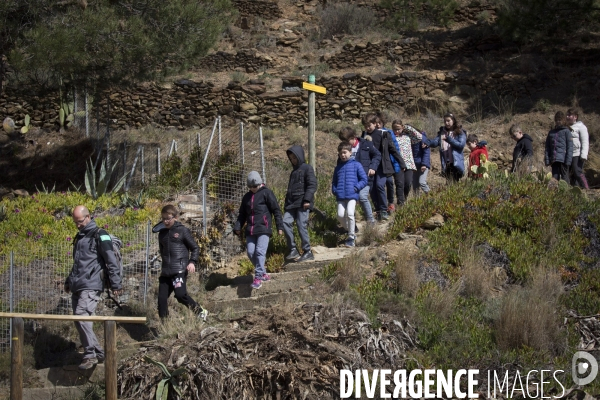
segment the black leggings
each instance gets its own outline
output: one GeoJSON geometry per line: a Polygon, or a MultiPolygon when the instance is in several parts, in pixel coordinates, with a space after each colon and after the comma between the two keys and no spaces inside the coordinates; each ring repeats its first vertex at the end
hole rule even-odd
{"type": "Polygon", "coordinates": [[[574,176],[573,184],[585,189],[589,189],[589,186],[583,170],[583,167],[585,160],[580,158],[580,156],[575,156],[572,158],[571,171],[574,176]]]}
{"type": "Polygon", "coordinates": [[[569,183],[569,166],[563,163],[559,162],[555,162],[551,164],[552,173],[552,177],[555,179],[560,181],[561,179],[569,183]]]}
{"type": "Polygon", "coordinates": [[[447,165],[445,170],[444,172],[446,179],[450,181],[457,182],[463,177],[464,173],[457,168],[453,165],[447,165]]]}
{"type": "Polygon", "coordinates": [[[389,205],[394,203],[394,184],[395,188],[397,203],[395,204],[401,205],[405,202],[412,186],[412,182],[413,170],[405,169],[407,170],[395,173],[391,176],[387,178],[386,187],[387,185],[387,197],[389,205]]]}
{"type": "Polygon", "coordinates": [[[186,306],[194,311],[200,311],[200,307],[187,293],[186,284],[187,272],[183,273],[180,273],[174,276],[159,276],[158,307],[159,316],[161,319],[168,316],[168,305],[167,301],[172,292],[175,291],[175,297],[178,302],[186,306]]]}

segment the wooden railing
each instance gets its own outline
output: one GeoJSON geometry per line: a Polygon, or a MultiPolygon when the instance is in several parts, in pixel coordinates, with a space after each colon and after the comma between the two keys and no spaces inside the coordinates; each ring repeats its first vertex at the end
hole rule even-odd
{"type": "Polygon", "coordinates": [[[11,367],[10,400],[22,400],[23,396],[23,371],[24,319],[62,320],[63,321],[82,321],[95,322],[104,321],[105,343],[105,388],[106,400],[117,400],[117,375],[116,338],[116,322],[127,323],[146,323],[146,317],[131,317],[97,316],[59,315],[16,313],[0,313],[0,318],[12,318],[12,325],[11,340],[12,344],[11,353],[11,367]]]}

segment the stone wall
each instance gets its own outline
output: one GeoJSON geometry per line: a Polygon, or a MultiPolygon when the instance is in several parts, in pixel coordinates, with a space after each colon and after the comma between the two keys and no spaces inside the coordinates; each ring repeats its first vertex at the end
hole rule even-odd
{"type": "MultiPolygon", "coordinates": [[[[226,88],[218,88],[209,82],[197,82],[183,79],[176,82],[172,88],[163,88],[153,85],[140,85],[133,87],[116,89],[109,93],[96,95],[102,111],[106,109],[110,100],[110,118],[114,128],[137,127],[152,123],[160,126],[181,128],[197,126],[202,127],[210,123],[217,114],[253,123],[276,126],[292,123],[307,124],[307,91],[301,89],[303,77],[285,77],[280,92],[267,92],[263,81],[251,80],[245,83],[231,82],[226,88]]],[[[317,95],[317,119],[354,119],[371,110],[402,107],[407,109],[445,104],[451,94],[464,94],[463,98],[478,93],[495,92],[499,95],[521,97],[534,87],[522,77],[499,73],[478,76],[462,73],[435,71],[409,71],[396,74],[380,74],[368,76],[353,73],[320,79],[316,83],[327,88],[327,95],[317,95]]],[[[32,116],[32,126],[56,129],[58,125],[58,96],[17,93],[7,90],[0,98],[0,115],[12,117],[19,126],[26,114],[32,116]]]]}
{"type": "Polygon", "coordinates": [[[259,16],[264,19],[276,19],[282,17],[282,12],[278,5],[277,1],[249,0],[233,0],[233,4],[238,11],[240,17],[259,16]]]}
{"type": "Polygon", "coordinates": [[[199,60],[198,65],[202,68],[214,72],[225,71],[242,70],[249,73],[257,72],[263,69],[271,68],[273,66],[272,59],[267,56],[258,56],[255,50],[243,50],[233,54],[220,51],[214,54],[209,55],[199,60]]]}

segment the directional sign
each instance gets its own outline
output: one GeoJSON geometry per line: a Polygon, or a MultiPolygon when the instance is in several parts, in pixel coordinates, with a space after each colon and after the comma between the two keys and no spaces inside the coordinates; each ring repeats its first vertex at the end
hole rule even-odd
{"type": "Polygon", "coordinates": [[[310,83],[304,82],[303,83],[303,89],[316,92],[322,94],[326,94],[326,88],[324,87],[315,85],[310,83]]]}

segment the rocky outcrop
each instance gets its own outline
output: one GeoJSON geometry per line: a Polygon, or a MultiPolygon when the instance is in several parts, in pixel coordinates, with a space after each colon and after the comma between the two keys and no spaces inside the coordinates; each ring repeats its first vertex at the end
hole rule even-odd
{"type": "Polygon", "coordinates": [[[258,0],[233,0],[234,6],[238,11],[241,18],[252,16],[259,16],[264,19],[274,19],[282,17],[282,12],[276,1],[258,0]]]}

